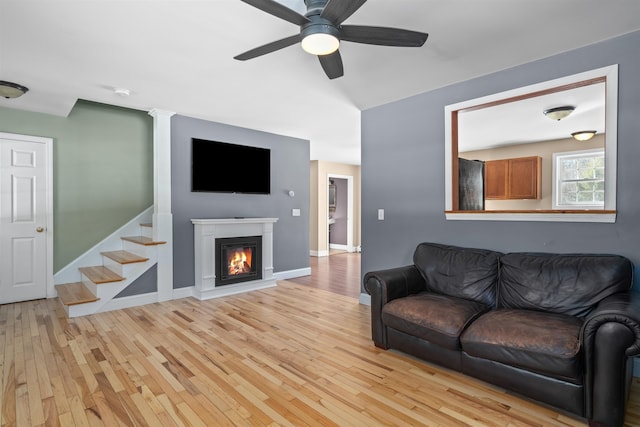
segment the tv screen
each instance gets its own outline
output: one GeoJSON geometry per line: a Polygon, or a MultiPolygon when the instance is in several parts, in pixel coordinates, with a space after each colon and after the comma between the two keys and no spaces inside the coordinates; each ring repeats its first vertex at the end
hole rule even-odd
{"type": "Polygon", "coordinates": [[[262,194],[270,194],[270,150],[265,148],[253,147],[215,141],[192,138],[192,192],[216,192],[262,194]]]}

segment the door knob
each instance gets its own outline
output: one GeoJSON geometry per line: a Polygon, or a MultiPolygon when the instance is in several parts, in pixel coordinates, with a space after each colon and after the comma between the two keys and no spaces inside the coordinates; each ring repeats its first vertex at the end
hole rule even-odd
{"type": "Polygon", "coordinates": [[[36,230],[38,233],[42,233],[44,230],[44,228],[42,227],[37,227],[36,230]]]}

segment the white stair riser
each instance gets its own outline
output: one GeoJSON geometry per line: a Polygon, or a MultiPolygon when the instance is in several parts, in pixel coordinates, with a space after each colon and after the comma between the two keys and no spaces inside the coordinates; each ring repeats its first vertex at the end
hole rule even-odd
{"type": "Polygon", "coordinates": [[[138,272],[132,272],[132,274],[124,280],[117,282],[112,282],[100,284],[97,285],[97,292],[95,295],[102,300],[103,299],[109,299],[116,295],[125,288],[128,284],[132,283],[135,279],[132,280],[129,278],[134,277],[136,278],[146,270],[147,266],[145,265],[138,265],[138,272]]]}
{"type": "Polygon", "coordinates": [[[152,238],[153,238],[153,229],[152,227],[142,226],[140,227],[141,231],[141,235],[145,237],[152,238]]]}
{"type": "Polygon", "coordinates": [[[92,294],[97,296],[97,287],[98,285],[89,279],[83,274],[81,272],[81,280],[82,282],[92,294]]]}
{"type": "Polygon", "coordinates": [[[147,246],[125,240],[122,240],[122,249],[142,257],[150,258],[154,257],[157,251],[155,245],[149,245],[147,246]]]}
{"type": "Polygon", "coordinates": [[[133,272],[137,270],[139,265],[144,263],[148,261],[145,261],[125,264],[121,264],[108,257],[103,256],[103,266],[107,267],[110,270],[121,276],[126,278],[131,276],[133,272]]]}

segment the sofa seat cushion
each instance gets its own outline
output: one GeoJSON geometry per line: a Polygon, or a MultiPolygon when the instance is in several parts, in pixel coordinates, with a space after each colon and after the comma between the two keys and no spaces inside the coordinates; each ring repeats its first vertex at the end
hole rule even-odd
{"type": "Polygon", "coordinates": [[[582,369],[579,338],[582,321],[578,318],[567,315],[526,310],[501,309],[486,313],[476,320],[466,329],[461,338],[461,344],[464,351],[471,356],[487,359],[577,384],[582,383],[582,369]]]}
{"type": "Polygon", "coordinates": [[[452,350],[460,350],[460,335],[471,322],[483,313],[489,310],[489,306],[479,302],[443,295],[425,292],[394,300],[384,305],[382,312],[382,321],[386,326],[452,350]]]}

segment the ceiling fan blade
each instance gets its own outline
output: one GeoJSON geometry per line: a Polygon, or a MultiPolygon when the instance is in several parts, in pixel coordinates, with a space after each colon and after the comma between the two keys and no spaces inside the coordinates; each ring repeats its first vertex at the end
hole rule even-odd
{"type": "Polygon", "coordinates": [[[244,60],[252,59],[272,52],[273,52],[292,45],[299,42],[301,38],[299,34],[295,35],[269,43],[250,50],[234,57],[234,59],[245,61],[244,60]]]}
{"type": "Polygon", "coordinates": [[[273,0],[240,0],[263,11],[277,17],[297,25],[302,25],[310,22],[308,18],[285,6],[273,0]]]}
{"type": "Polygon", "coordinates": [[[394,28],[367,26],[346,25],[341,27],[341,32],[340,39],[346,41],[368,44],[388,46],[415,47],[421,47],[426,41],[429,34],[414,31],[394,28]]]}
{"type": "Polygon", "coordinates": [[[321,13],[320,17],[327,19],[337,25],[343,22],[364,4],[367,0],[329,0],[321,13]]]}
{"type": "Polygon", "coordinates": [[[330,79],[334,79],[343,76],[343,65],[340,53],[337,49],[336,51],[330,54],[326,55],[319,55],[318,57],[321,65],[326,74],[330,79]]]}

